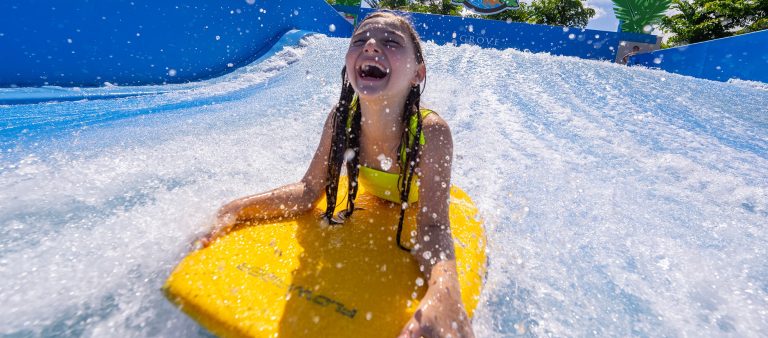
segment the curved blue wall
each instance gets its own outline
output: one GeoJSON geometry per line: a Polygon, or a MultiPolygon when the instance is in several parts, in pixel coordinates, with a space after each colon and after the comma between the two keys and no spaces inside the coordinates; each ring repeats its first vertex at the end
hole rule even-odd
{"type": "Polygon", "coordinates": [[[252,61],[265,52],[288,30],[297,29],[319,32],[332,36],[351,36],[352,26],[323,1],[289,0],[214,0],[196,1],[162,0],[24,0],[20,1],[0,1],[0,86],[101,86],[106,82],[122,85],[136,85],[184,82],[215,77],[235,69],[252,61]]]}
{"type": "Polygon", "coordinates": [[[718,81],[726,81],[732,78],[764,82],[768,83],[768,30],[714,40],[637,55],[630,58],[628,65],[640,65],[664,70],[670,72],[718,81]]]}
{"type": "MultiPolygon", "coordinates": [[[[498,49],[513,48],[537,53],[543,52],[555,55],[574,56],[587,59],[606,60],[614,61],[621,40],[625,40],[644,43],[655,44],[657,37],[653,35],[593,30],[570,27],[554,26],[524,23],[419,13],[402,13],[411,19],[422,40],[434,42],[438,44],[453,44],[457,45],[468,44],[477,45],[481,47],[498,49]]],[[[364,17],[374,10],[368,9],[361,9],[361,16],[364,17]]]]}

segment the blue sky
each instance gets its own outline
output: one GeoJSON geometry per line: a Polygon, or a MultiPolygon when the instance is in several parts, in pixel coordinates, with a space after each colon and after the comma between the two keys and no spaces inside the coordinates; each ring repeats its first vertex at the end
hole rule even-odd
{"type": "Polygon", "coordinates": [[[590,21],[587,28],[608,31],[616,31],[618,26],[618,21],[615,16],[613,9],[613,5],[612,0],[587,0],[586,2],[588,7],[595,8],[596,14],[590,21]]]}
{"type": "MultiPolygon", "coordinates": [[[[617,31],[618,25],[618,19],[616,19],[613,9],[613,4],[612,0],[586,0],[587,6],[596,10],[596,15],[589,21],[587,28],[608,31],[617,31]]],[[[659,29],[657,25],[653,25],[654,29],[649,33],[651,34],[664,37],[665,39],[669,36],[659,29]]],[[[672,15],[678,13],[676,10],[670,9],[666,11],[666,15],[672,15]]],[[[524,0],[522,1],[529,2],[524,0]]]]}

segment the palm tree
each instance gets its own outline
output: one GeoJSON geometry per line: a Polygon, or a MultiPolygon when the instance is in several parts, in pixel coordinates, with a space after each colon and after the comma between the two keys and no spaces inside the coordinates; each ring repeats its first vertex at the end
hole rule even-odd
{"type": "Polygon", "coordinates": [[[613,0],[614,9],[617,19],[621,20],[621,30],[626,32],[647,33],[646,27],[659,22],[664,16],[672,1],[673,0],[613,0]]]}

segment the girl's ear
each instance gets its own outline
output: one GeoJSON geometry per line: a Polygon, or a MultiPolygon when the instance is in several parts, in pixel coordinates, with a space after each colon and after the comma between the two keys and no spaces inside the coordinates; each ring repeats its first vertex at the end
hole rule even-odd
{"type": "Polygon", "coordinates": [[[417,85],[423,82],[426,77],[426,67],[424,63],[423,63],[421,64],[420,64],[411,82],[413,86],[417,85]]]}

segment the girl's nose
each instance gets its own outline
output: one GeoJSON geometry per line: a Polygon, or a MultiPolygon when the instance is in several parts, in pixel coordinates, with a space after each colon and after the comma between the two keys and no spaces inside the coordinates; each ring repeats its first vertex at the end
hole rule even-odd
{"type": "Polygon", "coordinates": [[[374,38],[372,38],[367,41],[364,47],[364,52],[369,53],[380,53],[380,50],[377,48],[376,41],[374,38]]]}

